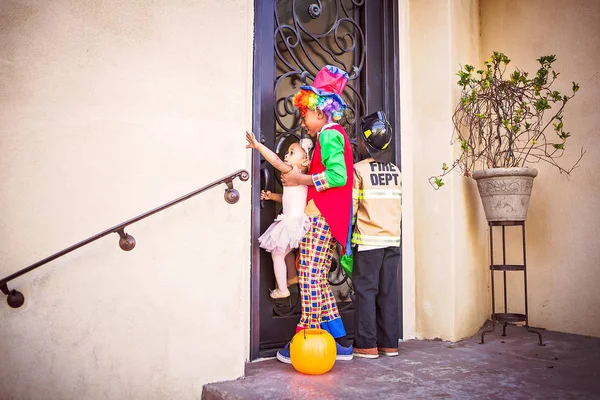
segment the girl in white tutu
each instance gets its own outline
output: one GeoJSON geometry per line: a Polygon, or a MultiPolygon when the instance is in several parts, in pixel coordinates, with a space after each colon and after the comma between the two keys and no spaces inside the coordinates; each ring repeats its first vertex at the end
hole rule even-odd
{"type": "MultiPolygon", "coordinates": [[[[283,194],[261,191],[261,199],[282,202],[283,212],[258,239],[260,246],[272,254],[274,271],[277,284],[277,288],[271,291],[270,296],[275,299],[289,297],[290,295],[287,284],[285,256],[299,246],[300,242],[310,227],[310,221],[304,212],[306,206],[307,192],[307,186],[303,185],[296,186],[283,186],[283,194]]],[[[312,139],[301,139],[299,143],[293,143],[288,149],[283,161],[272,151],[257,141],[253,133],[246,131],[246,138],[248,142],[246,148],[256,148],[269,163],[283,174],[290,172],[295,166],[301,173],[306,173],[310,164],[309,153],[312,146],[312,139]]]]}

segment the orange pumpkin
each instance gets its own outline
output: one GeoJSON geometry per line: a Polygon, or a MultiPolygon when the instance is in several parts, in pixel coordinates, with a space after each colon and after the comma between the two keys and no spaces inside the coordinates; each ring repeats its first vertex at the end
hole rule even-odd
{"type": "Polygon", "coordinates": [[[290,356],[293,367],[298,371],[305,374],[316,375],[323,374],[331,370],[336,360],[336,343],[333,337],[327,331],[320,329],[304,329],[296,334],[292,339],[290,346],[290,356]]]}

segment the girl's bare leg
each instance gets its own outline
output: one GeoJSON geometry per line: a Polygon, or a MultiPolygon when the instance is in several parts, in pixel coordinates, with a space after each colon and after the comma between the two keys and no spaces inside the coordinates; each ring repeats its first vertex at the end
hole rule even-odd
{"type": "Polygon", "coordinates": [[[287,291],[287,269],[285,260],[286,256],[292,251],[289,247],[283,252],[272,252],[272,256],[274,272],[277,284],[277,288],[281,291],[287,291]]]}

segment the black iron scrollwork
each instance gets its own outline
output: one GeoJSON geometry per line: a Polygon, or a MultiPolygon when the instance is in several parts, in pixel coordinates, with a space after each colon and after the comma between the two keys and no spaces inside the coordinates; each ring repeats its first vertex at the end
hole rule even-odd
{"type": "Polygon", "coordinates": [[[278,1],[275,13],[276,27],[274,31],[277,74],[274,91],[275,95],[276,140],[280,140],[281,136],[293,135],[299,138],[301,131],[300,117],[292,105],[292,97],[302,84],[310,84],[319,70],[325,65],[335,65],[348,72],[350,80],[342,96],[348,107],[345,117],[340,121],[351,139],[355,139],[355,127],[359,116],[365,113],[365,103],[360,92],[360,77],[365,61],[365,38],[359,20],[365,1],[349,0],[322,0],[309,2],[305,0],[278,1]]]}
{"type": "Polygon", "coordinates": [[[320,1],[318,1],[318,4],[313,4],[309,5],[308,10],[308,12],[311,18],[316,19],[321,15],[321,10],[322,10],[320,1]]]}

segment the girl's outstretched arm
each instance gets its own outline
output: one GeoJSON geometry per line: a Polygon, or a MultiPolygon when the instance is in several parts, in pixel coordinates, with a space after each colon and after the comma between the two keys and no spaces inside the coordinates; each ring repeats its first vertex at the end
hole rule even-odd
{"type": "Polygon", "coordinates": [[[258,150],[263,156],[272,166],[278,170],[283,173],[287,173],[291,171],[293,167],[287,164],[279,158],[279,156],[255,139],[254,133],[246,131],[246,138],[248,142],[246,148],[254,148],[258,150]]]}

